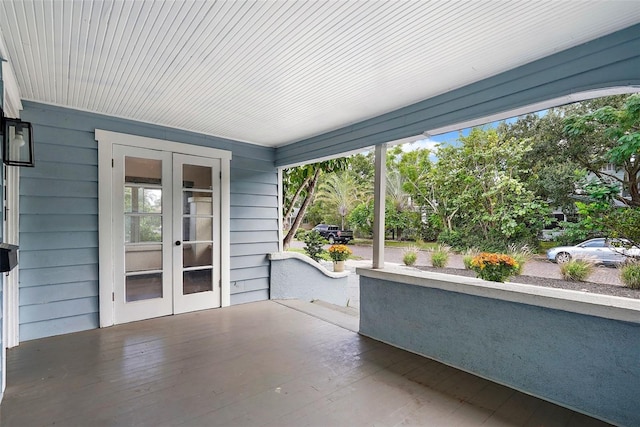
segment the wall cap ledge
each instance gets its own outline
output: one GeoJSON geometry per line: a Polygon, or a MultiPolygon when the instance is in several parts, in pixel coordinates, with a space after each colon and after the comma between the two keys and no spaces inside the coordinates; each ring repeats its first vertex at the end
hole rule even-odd
{"type": "Polygon", "coordinates": [[[305,255],[294,252],[288,252],[280,252],[270,253],[268,256],[271,261],[280,261],[290,259],[296,259],[312,266],[328,277],[333,278],[339,278],[348,277],[350,273],[349,271],[339,272],[334,272],[327,270],[324,266],[305,255]]]}
{"type": "Polygon", "coordinates": [[[578,291],[561,289],[507,282],[503,283],[491,282],[476,278],[434,272],[401,270],[396,268],[375,269],[369,268],[357,268],[356,273],[364,277],[411,285],[424,287],[513,302],[588,315],[640,324],[640,300],[578,291]]]}

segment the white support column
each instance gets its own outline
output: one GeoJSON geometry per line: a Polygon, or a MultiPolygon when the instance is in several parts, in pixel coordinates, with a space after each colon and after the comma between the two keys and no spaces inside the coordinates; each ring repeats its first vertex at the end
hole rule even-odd
{"type": "Polygon", "coordinates": [[[283,192],[283,183],[282,179],[283,175],[283,169],[278,167],[278,174],[277,178],[278,186],[278,252],[284,252],[283,241],[284,237],[283,210],[284,193],[283,192]]]}
{"type": "Polygon", "coordinates": [[[375,147],[375,169],[374,192],[374,216],[373,239],[373,268],[380,269],[384,269],[384,253],[385,231],[385,206],[386,184],[386,144],[380,144],[375,147]]]}

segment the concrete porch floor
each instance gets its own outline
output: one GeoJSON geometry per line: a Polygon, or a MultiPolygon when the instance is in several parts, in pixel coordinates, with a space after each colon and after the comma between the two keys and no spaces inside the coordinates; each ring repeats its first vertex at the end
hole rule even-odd
{"type": "Polygon", "coordinates": [[[261,302],[156,319],[27,342],[8,352],[8,385],[0,410],[0,426],[354,426],[376,425],[467,426],[603,426],[607,424],[424,358],[360,336],[356,333],[272,301],[261,302]]]}

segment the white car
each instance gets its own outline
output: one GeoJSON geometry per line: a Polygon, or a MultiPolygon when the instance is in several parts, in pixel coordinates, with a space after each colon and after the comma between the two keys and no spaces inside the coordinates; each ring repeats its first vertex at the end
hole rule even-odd
{"type": "Polygon", "coordinates": [[[623,263],[631,257],[640,257],[640,251],[637,247],[625,248],[614,243],[621,241],[618,239],[594,238],[583,242],[574,246],[561,246],[549,249],[547,252],[547,258],[551,261],[559,263],[565,263],[572,259],[583,259],[592,260],[595,262],[603,264],[614,265],[623,263]]]}

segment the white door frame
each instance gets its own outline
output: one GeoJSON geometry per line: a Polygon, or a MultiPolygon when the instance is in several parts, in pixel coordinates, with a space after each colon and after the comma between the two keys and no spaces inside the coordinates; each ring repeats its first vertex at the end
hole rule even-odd
{"type": "Polygon", "coordinates": [[[96,129],[95,138],[98,144],[99,222],[99,291],[100,327],[106,327],[114,324],[114,266],[112,242],[112,224],[111,220],[112,210],[112,156],[114,144],[220,159],[221,172],[220,191],[220,218],[221,222],[220,239],[220,257],[221,307],[230,306],[230,162],[233,154],[229,151],[151,138],[96,129]]]}

